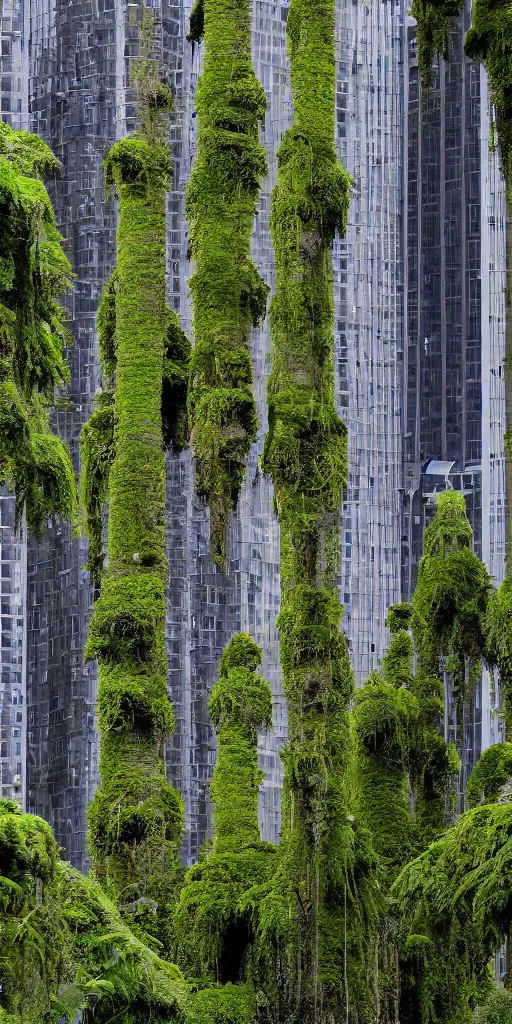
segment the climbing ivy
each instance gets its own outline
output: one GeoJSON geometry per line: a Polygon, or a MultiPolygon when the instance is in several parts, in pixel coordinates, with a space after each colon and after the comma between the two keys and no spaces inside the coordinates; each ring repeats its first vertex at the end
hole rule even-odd
{"type": "Polygon", "coordinates": [[[256,326],[264,315],[268,290],[250,257],[250,240],[261,178],[266,174],[266,158],[258,139],[258,124],[265,115],[266,97],[251,65],[251,6],[249,0],[208,0],[193,9],[190,37],[198,41],[205,35],[204,69],[199,82],[196,101],[199,129],[197,160],[187,188],[186,211],[190,226],[190,252],[196,268],[190,282],[194,311],[195,345],[190,366],[189,410],[197,474],[197,491],[209,502],[211,547],[214,561],[224,566],[228,523],[244,477],[246,457],[256,437],[258,422],[252,390],[252,370],[249,343],[251,325],[256,326]]]}
{"type": "Polygon", "coordinates": [[[49,517],[58,514],[67,519],[74,518],[76,501],[74,473],[66,446],[49,432],[48,409],[54,402],[55,389],[65,385],[70,377],[63,350],[70,340],[65,324],[65,313],[56,300],[71,284],[71,268],[62,248],[49,197],[41,179],[55,171],[59,164],[46,145],[37,136],[15,131],[0,121],[0,482],[12,486],[16,496],[18,521],[25,508],[28,528],[39,536],[46,528],[49,517]]]}
{"type": "Polygon", "coordinates": [[[172,99],[170,89],[161,79],[157,62],[150,57],[152,42],[152,15],[148,14],[142,26],[142,53],[133,77],[138,89],[140,129],[111,147],[105,162],[107,187],[114,190],[118,200],[117,265],[100,308],[99,323],[103,368],[110,387],[82,434],[83,479],[82,488],[91,544],[91,568],[101,586],[90,626],[85,657],[99,659],[100,786],[89,809],[89,839],[96,875],[119,899],[125,914],[143,931],[170,945],[172,888],[180,872],[177,856],[183,821],[182,800],[165,779],[164,740],[173,730],[173,717],[166,690],[165,593],[167,574],[164,540],[165,484],[164,423],[177,425],[182,417],[188,346],[175,317],[165,306],[165,194],[171,180],[171,165],[165,134],[172,99]],[[107,567],[102,571],[102,505],[108,503],[107,567]],[[166,414],[162,407],[165,376],[168,395],[179,405],[166,414]]]}

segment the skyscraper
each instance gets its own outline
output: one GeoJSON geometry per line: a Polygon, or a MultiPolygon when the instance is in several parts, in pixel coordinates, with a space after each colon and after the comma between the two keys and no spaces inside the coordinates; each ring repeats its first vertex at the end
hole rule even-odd
{"type": "MultiPolygon", "coordinates": [[[[500,583],[504,568],[504,476],[503,453],[504,411],[503,374],[504,338],[504,236],[503,191],[498,155],[489,151],[489,110],[485,72],[464,56],[463,40],[470,23],[470,5],[461,17],[451,21],[449,60],[436,59],[430,89],[421,86],[418,72],[415,22],[408,19],[407,133],[407,198],[406,271],[407,291],[404,412],[404,475],[402,545],[402,592],[405,600],[413,593],[423,545],[423,531],[435,512],[435,496],[448,486],[463,493],[477,552],[500,583]]],[[[457,711],[455,696],[451,693],[446,724],[447,736],[457,741],[463,755],[462,785],[483,744],[489,745],[498,725],[490,716],[490,684],[486,673],[476,686],[475,698],[457,711]]]]}

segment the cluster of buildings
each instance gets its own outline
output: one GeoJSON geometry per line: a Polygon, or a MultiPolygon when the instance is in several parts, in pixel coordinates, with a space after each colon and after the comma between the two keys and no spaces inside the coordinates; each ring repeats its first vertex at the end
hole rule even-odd
{"type": "MultiPolygon", "coordinates": [[[[451,22],[451,61],[438,60],[428,94],[419,87],[415,23],[408,15],[408,0],[337,0],[336,139],[339,155],[355,181],[347,234],[333,248],[337,402],[349,430],[349,481],[343,510],[340,588],[356,681],[361,684],[383,655],[388,640],[385,622],[388,605],[411,597],[422,550],[422,531],[434,512],[436,492],[449,486],[464,494],[477,551],[498,583],[504,574],[504,391],[505,199],[498,155],[490,150],[490,111],[485,71],[464,57],[463,41],[471,10],[451,22]]],[[[135,96],[128,75],[129,58],[137,53],[142,4],[154,8],[156,47],[176,98],[170,133],[175,178],[167,203],[167,296],[191,336],[184,192],[196,151],[197,125],[194,99],[202,52],[186,41],[191,0],[3,0],[1,14],[0,117],[13,126],[41,134],[61,162],[61,171],[48,186],[76,280],[66,300],[75,346],[68,352],[73,379],[55,409],[54,426],[66,440],[78,467],[78,437],[100,385],[94,320],[102,288],[115,262],[115,205],[106,199],[102,162],[110,144],[135,127],[135,96]]],[[[254,376],[261,425],[230,534],[227,573],[217,570],[209,560],[208,511],[195,496],[191,452],[168,456],[167,549],[170,570],[167,624],[169,687],[178,726],[167,750],[169,777],[183,794],[186,818],[183,858],[194,861],[211,823],[208,790],[216,748],[206,706],[223,646],[235,630],[249,631],[263,648],[263,670],[274,691],[274,729],[260,740],[260,763],[266,775],[259,804],[263,837],[277,842],[280,824],[281,749],[286,737],[286,711],[281,692],[276,621],[279,605],[279,534],[272,508],[272,490],[258,467],[266,424],[266,382],[269,371],[269,330],[253,331],[254,376]]],[[[85,810],[98,779],[98,741],[94,713],[96,669],[82,660],[91,602],[85,540],[72,538],[66,525],[52,524],[42,543],[15,527],[13,497],[0,492],[1,675],[0,680],[0,796],[15,799],[50,822],[68,858],[80,869],[86,866],[85,810]]],[[[269,175],[262,188],[252,254],[269,286],[274,284],[274,261],[269,225],[271,194],[276,178],[275,149],[293,117],[285,41],[288,0],[253,0],[253,60],[269,101],[261,136],[269,157],[269,175]]],[[[481,750],[499,737],[489,678],[484,674],[462,719],[449,692],[445,730],[462,748],[465,774],[481,750]]]]}

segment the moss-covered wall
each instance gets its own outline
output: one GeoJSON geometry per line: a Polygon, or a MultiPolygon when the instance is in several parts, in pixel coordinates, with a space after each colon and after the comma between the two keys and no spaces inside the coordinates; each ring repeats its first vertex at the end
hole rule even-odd
{"type": "Polygon", "coordinates": [[[36,136],[14,131],[6,124],[0,122],[0,482],[9,484],[16,493],[18,519],[25,508],[28,528],[38,535],[46,528],[48,517],[57,513],[67,519],[74,517],[76,504],[74,475],[66,446],[49,432],[48,408],[53,404],[55,389],[65,385],[70,376],[63,349],[69,340],[64,313],[56,299],[71,283],[71,268],[61,246],[61,238],[56,228],[51,202],[41,179],[56,171],[58,163],[46,145],[36,136]]]}
{"type": "Polygon", "coordinates": [[[264,117],[266,102],[264,91],[255,76],[251,62],[251,5],[249,0],[206,0],[194,8],[191,24],[192,38],[198,41],[204,36],[204,68],[198,87],[196,104],[199,124],[197,160],[187,189],[186,211],[190,226],[190,252],[196,269],[190,282],[193,302],[195,343],[190,368],[189,406],[192,442],[197,468],[196,487],[209,503],[211,547],[214,561],[224,565],[228,522],[245,473],[245,461],[256,435],[258,424],[252,389],[252,370],[249,344],[251,327],[265,315],[267,289],[250,257],[250,241],[261,178],[266,174],[265,153],[258,140],[258,122],[264,117]]]}

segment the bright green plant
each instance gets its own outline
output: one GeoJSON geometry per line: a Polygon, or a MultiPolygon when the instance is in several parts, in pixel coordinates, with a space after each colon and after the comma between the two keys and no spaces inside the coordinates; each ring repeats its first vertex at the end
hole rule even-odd
{"type": "Polygon", "coordinates": [[[393,875],[409,858],[414,847],[414,826],[406,775],[413,722],[419,716],[416,698],[403,686],[396,687],[383,681],[375,671],[362,688],[356,691],[354,716],[358,745],[358,774],[362,818],[371,833],[374,849],[383,858],[387,873],[393,875]]]}
{"type": "Polygon", "coordinates": [[[87,879],[59,859],[59,850],[48,825],[38,818],[22,814],[16,804],[0,800],[0,971],[2,982],[0,1021],[4,1024],[52,1024],[61,1016],[72,1022],[80,1009],[84,1022],[102,1024],[118,1019],[128,1024],[144,1024],[148,1021],[163,1022],[178,1018],[188,994],[180,972],[138,939],[122,920],[118,911],[94,879],[87,879]]]}
{"type": "Polygon", "coordinates": [[[512,853],[512,804],[476,807],[463,814],[445,836],[403,869],[392,890],[397,912],[408,932],[410,946],[421,952],[423,967],[416,989],[416,1015],[412,1018],[422,1024],[461,1024],[472,1019],[471,1009],[483,1002],[492,985],[490,958],[503,942],[512,922],[512,904],[510,896],[512,853]]]}
{"type": "Polygon", "coordinates": [[[471,549],[472,531],[467,520],[463,495],[446,490],[439,495],[436,515],[425,531],[424,552],[419,568],[417,585],[413,599],[414,611],[413,626],[422,674],[438,677],[441,671],[441,659],[449,659],[450,668],[458,685],[467,692],[475,667],[479,667],[485,648],[485,619],[489,597],[492,589],[489,575],[484,565],[471,549]]]}
{"type": "Polygon", "coordinates": [[[505,785],[512,780],[512,743],[505,742],[493,745],[483,752],[473,769],[467,783],[466,796],[470,806],[493,803],[500,799],[500,792],[505,785]]]}
{"type": "Polygon", "coordinates": [[[185,1005],[185,1014],[186,1024],[253,1024],[256,1012],[256,1003],[253,988],[249,985],[234,985],[229,983],[225,985],[199,990],[190,996],[185,1005]]]}
{"type": "Polygon", "coordinates": [[[66,446],[50,433],[47,409],[54,401],[55,389],[66,384],[70,376],[63,349],[70,339],[65,326],[65,313],[56,300],[71,284],[71,268],[62,248],[49,197],[41,179],[56,170],[58,162],[39,137],[17,131],[0,122],[0,483],[9,483],[16,495],[18,520],[25,508],[28,527],[38,536],[44,531],[49,517],[58,514],[67,519],[74,517],[76,501],[74,473],[66,446]]]}
{"type": "MultiPolygon", "coordinates": [[[[258,767],[256,743],[258,728],[269,728],[272,717],[271,687],[254,672],[261,659],[261,651],[248,634],[237,634],[229,642],[221,658],[219,679],[213,689],[209,705],[210,716],[217,730],[218,748],[211,789],[213,808],[213,840],[211,849],[200,862],[188,870],[177,910],[177,930],[181,958],[192,972],[199,966],[202,977],[229,984],[247,980],[257,928],[257,916],[246,902],[249,893],[268,883],[276,864],[276,848],[261,842],[258,824],[258,790],[263,777],[258,767]]],[[[212,1001],[220,1006],[229,995],[222,990],[213,990],[212,1001]]],[[[198,999],[204,1012],[209,998],[204,992],[198,999]]]]}
{"type": "Polygon", "coordinates": [[[349,995],[347,981],[356,941],[353,930],[357,915],[348,888],[353,868],[358,831],[348,816],[346,772],[350,746],[347,707],[352,691],[352,678],[344,635],[340,631],[341,607],[336,587],[339,555],[339,515],[346,474],[346,428],[337,415],[334,402],[333,325],[331,250],[335,232],[344,233],[352,180],[337,160],[334,144],[334,3],[330,0],[310,4],[304,0],[293,0],[288,13],[287,30],[295,124],[284,136],[278,154],[278,179],[272,200],[271,226],[276,257],[277,285],[271,308],[272,368],[268,391],[269,427],[262,462],[274,485],[281,535],[281,609],[279,620],[281,659],[288,710],[289,741],[285,753],[285,792],[283,814],[283,870],[289,881],[282,889],[290,903],[284,912],[293,928],[286,933],[287,997],[292,1013],[304,1021],[348,1011],[349,995]]]}
{"type": "Polygon", "coordinates": [[[187,190],[186,210],[190,225],[190,251],[196,267],[190,282],[193,300],[195,345],[190,366],[189,409],[192,441],[196,462],[198,491],[209,503],[211,548],[214,561],[222,566],[225,561],[228,523],[244,477],[246,458],[257,434],[258,422],[252,387],[252,369],[249,345],[251,324],[256,326],[264,315],[268,290],[250,257],[250,241],[261,178],[266,174],[266,158],[258,139],[258,124],[265,115],[266,97],[251,65],[251,6],[249,0],[208,0],[194,8],[191,20],[191,38],[197,41],[205,34],[204,69],[199,82],[196,102],[199,126],[197,159],[187,190]]]}
{"type": "MultiPolygon", "coordinates": [[[[170,389],[176,385],[176,362],[187,358],[187,342],[165,304],[165,194],[171,179],[171,165],[165,134],[171,102],[170,88],[161,82],[157,62],[150,58],[152,15],[143,24],[142,56],[134,75],[139,97],[140,130],[112,146],[105,160],[107,185],[118,197],[117,265],[100,309],[102,360],[111,388],[82,434],[83,487],[97,583],[100,577],[102,504],[108,502],[108,567],[101,573],[101,588],[90,626],[85,656],[99,660],[100,786],[89,809],[89,841],[97,876],[116,894],[127,915],[146,933],[157,933],[164,945],[169,943],[173,884],[179,871],[177,856],[183,817],[181,798],[165,780],[164,741],[173,729],[173,717],[166,690],[165,595],[167,572],[164,542],[165,476],[162,396],[166,372],[170,389]]],[[[178,411],[172,410],[167,418],[178,422],[178,411]]]]}
{"type": "Polygon", "coordinates": [[[474,1015],[475,1024],[512,1024],[512,992],[505,990],[496,988],[483,1005],[477,1008],[474,1015]]]}

